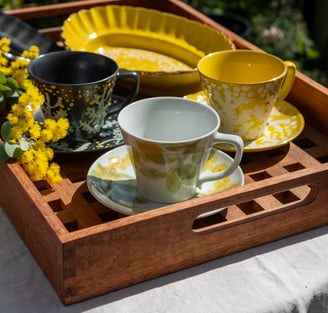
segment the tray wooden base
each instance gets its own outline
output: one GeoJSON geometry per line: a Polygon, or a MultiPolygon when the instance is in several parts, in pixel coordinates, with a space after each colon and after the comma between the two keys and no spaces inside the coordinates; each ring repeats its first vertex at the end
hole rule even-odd
{"type": "MultiPolygon", "coordinates": [[[[307,127],[301,136],[292,143],[280,148],[265,152],[244,154],[242,163],[246,185],[216,194],[171,205],[133,216],[123,216],[103,206],[92,197],[87,188],[85,180],[88,168],[98,155],[76,155],[57,157],[63,172],[64,181],[54,187],[43,181],[32,183],[18,164],[0,165],[0,205],[5,211],[63,302],[69,304],[213,259],[327,224],[328,220],[328,138],[323,135],[328,133],[327,123],[328,115],[328,90],[298,73],[294,88],[288,100],[305,114],[307,127]],[[226,208],[220,212],[207,218],[197,219],[200,214],[218,208],[226,208]]],[[[150,6],[201,21],[226,32],[231,36],[238,47],[257,48],[213,22],[181,1],[89,1],[51,6],[36,10],[28,9],[11,12],[22,18],[27,18],[69,13],[91,5],[110,3],[150,6]]],[[[49,30],[48,35],[58,34],[49,30]]]]}
{"type": "Polygon", "coordinates": [[[328,177],[328,140],[312,129],[308,129],[296,142],[271,151],[245,155],[242,165],[246,180],[246,185],[212,195],[179,203],[137,215],[124,217],[103,206],[92,197],[87,188],[85,180],[87,168],[96,156],[73,157],[60,160],[65,176],[63,183],[51,187],[44,181],[33,184],[17,164],[1,165],[0,196],[1,204],[64,303],[69,304],[190,266],[327,224],[328,220],[328,195],[327,191],[328,177]],[[218,208],[226,209],[210,217],[197,219],[197,215],[218,208]]]}

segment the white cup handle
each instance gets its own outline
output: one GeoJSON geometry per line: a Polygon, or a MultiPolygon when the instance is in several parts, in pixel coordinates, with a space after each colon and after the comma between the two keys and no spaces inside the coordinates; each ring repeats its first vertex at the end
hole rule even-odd
{"type": "Polygon", "coordinates": [[[224,134],[217,132],[213,135],[213,145],[217,143],[227,143],[232,144],[235,148],[235,154],[233,162],[232,162],[228,168],[222,171],[215,173],[202,173],[199,177],[198,181],[198,185],[200,185],[208,181],[218,180],[228,176],[232,174],[240,164],[242,158],[244,145],[242,138],[236,135],[228,134],[224,134]]]}

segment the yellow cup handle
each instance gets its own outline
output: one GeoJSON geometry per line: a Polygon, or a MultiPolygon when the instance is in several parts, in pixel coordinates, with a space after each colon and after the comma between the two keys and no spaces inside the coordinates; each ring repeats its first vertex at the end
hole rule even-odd
{"type": "Polygon", "coordinates": [[[286,63],[287,71],[286,76],[281,89],[277,98],[277,102],[286,98],[291,90],[293,86],[294,80],[295,80],[296,66],[293,62],[289,61],[284,61],[285,65],[286,63]]]}

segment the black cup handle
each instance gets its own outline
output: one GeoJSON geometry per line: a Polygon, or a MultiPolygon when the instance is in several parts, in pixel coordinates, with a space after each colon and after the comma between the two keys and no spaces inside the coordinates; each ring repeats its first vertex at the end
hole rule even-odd
{"type": "Polygon", "coordinates": [[[116,78],[117,80],[127,78],[132,78],[133,82],[132,86],[132,90],[127,98],[123,98],[122,96],[123,101],[117,104],[113,105],[111,105],[107,111],[107,116],[115,113],[120,111],[124,107],[135,99],[139,91],[140,81],[138,73],[134,71],[124,70],[119,70],[116,78]]]}

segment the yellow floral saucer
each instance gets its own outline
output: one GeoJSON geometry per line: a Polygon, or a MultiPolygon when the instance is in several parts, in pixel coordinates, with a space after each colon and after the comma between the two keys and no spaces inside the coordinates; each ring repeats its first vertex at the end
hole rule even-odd
{"type": "MultiPolygon", "coordinates": [[[[165,204],[151,201],[141,195],[137,192],[137,188],[134,170],[128,153],[127,146],[123,145],[107,152],[98,158],[90,167],[87,174],[87,185],[92,195],[102,204],[120,213],[127,215],[131,215],[158,208],[165,206],[165,204]]],[[[200,197],[218,192],[238,186],[244,185],[244,174],[239,166],[231,175],[222,179],[211,182],[204,183],[198,191],[195,197],[200,197]]],[[[210,155],[203,168],[203,171],[213,172],[222,170],[228,167],[232,162],[232,158],[223,152],[212,148],[210,155]]],[[[199,218],[207,216],[216,212],[221,209],[219,209],[201,214],[199,218]]]]}
{"type": "MultiPolygon", "coordinates": [[[[274,105],[269,118],[266,130],[262,136],[255,140],[244,142],[244,152],[259,152],[274,149],[287,144],[298,136],[302,131],[304,127],[304,117],[293,105],[288,102],[283,100],[274,105]]],[[[185,96],[186,98],[207,104],[207,100],[203,92],[199,92],[185,96]]],[[[219,148],[226,151],[233,151],[234,148],[226,145],[220,145],[219,148]]]]}

